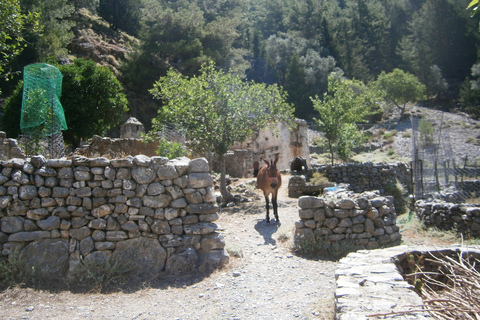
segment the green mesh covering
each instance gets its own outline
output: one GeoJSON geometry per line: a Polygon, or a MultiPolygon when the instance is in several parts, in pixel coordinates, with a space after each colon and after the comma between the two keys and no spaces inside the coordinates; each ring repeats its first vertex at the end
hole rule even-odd
{"type": "Polygon", "coordinates": [[[23,133],[26,134],[33,133],[37,134],[41,133],[45,136],[49,136],[60,132],[67,129],[67,126],[63,109],[59,99],[61,95],[62,87],[62,73],[56,68],[48,64],[41,63],[28,65],[24,69],[24,80],[23,95],[20,126],[23,133]]]}

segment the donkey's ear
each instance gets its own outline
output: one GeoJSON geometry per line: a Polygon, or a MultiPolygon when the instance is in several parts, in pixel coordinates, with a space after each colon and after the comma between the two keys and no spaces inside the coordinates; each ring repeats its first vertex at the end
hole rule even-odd
{"type": "Polygon", "coordinates": [[[268,167],[269,164],[270,166],[270,162],[268,160],[264,159],[262,159],[268,167]]]}
{"type": "Polygon", "coordinates": [[[276,165],[279,159],[279,154],[276,154],[275,157],[274,164],[276,165]]]}

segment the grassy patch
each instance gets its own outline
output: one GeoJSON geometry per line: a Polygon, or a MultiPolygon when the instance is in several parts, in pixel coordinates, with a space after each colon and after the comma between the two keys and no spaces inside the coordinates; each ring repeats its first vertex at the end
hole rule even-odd
{"type": "Polygon", "coordinates": [[[421,244],[448,245],[462,243],[466,245],[480,245],[480,239],[476,238],[472,238],[467,240],[464,240],[462,235],[455,230],[444,230],[434,227],[426,227],[414,214],[409,221],[408,219],[408,215],[406,214],[398,217],[398,221],[405,221],[403,233],[405,232],[403,240],[406,244],[411,244],[411,242],[421,242],[421,244]]]}
{"type": "Polygon", "coordinates": [[[28,286],[36,285],[37,273],[36,268],[27,264],[25,256],[17,252],[13,252],[7,257],[0,257],[0,289],[4,289],[8,287],[16,284],[20,284],[28,286]]]}
{"type": "Polygon", "coordinates": [[[127,283],[134,270],[134,265],[128,263],[113,261],[110,259],[105,260],[107,261],[97,262],[92,260],[88,261],[83,261],[77,265],[69,276],[68,284],[73,287],[79,287],[86,288],[100,292],[120,288],[127,283]]]}
{"type": "Polygon", "coordinates": [[[238,258],[242,258],[243,256],[243,250],[241,246],[235,243],[227,242],[225,246],[225,250],[230,254],[228,255],[238,258]]]}

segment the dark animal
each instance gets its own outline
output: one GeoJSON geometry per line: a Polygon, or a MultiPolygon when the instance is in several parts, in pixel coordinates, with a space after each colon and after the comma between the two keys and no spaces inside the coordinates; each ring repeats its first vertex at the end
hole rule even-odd
{"type": "Polygon", "coordinates": [[[253,175],[255,177],[257,177],[259,170],[259,163],[258,161],[254,161],[253,164],[253,170],[254,168],[253,175]]]}
{"type": "Polygon", "coordinates": [[[266,203],[266,223],[270,222],[269,211],[269,195],[272,194],[272,203],[275,219],[279,222],[278,214],[277,195],[282,182],[280,172],[276,166],[278,159],[278,155],[276,155],[275,160],[270,161],[263,159],[266,165],[262,166],[258,173],[257,178],[257,187],[263,191],[266,203]]]}
{"type": "Polygon", "coordinates": [[[305,159],[299,156],[298,156],[294,158],[291,163],[291,172],[298,171],[307,170],[307,165],[305,159]]]}

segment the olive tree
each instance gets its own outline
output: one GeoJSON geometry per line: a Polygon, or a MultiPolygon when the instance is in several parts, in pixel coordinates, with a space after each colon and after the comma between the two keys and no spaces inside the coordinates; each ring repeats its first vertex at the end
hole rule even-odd
{"type": "Polygon", "coordinates": [[[403,117],[407,103],[414,103],[424,99],[426,99],[426,86],[421,83],[414,75],[403,71],[398,68],[387,74],[383,70],[376,80],[375,85],[378,90],[388,104],[396,106],[401,111],[400,120],[403,117]]]}
{"type": "Polygon", "coordinates": [[[226,182],[225,153],[233,146],[234,142],[243,142],[254,135],[254,129],[261,129],[279,122],[283,122],[289,126],[293,125],[293,107],[286,102],[286,95],[282,89],[274,85],[270,86],[263,84],[244,81],[239,77],[216,69],[213,63],[202,64],[200,75],[189,78],[184,77],[174,70],[170,70],[165,77],[161,77],[150,91],[153,96],[164,101],[164,107],[159,109],[157,117],[152,120],[152,132],[158,131],[164,122],[176,123],[185,130],[189,147],[194,153],[201,154],[211,152],[217,155],[221,166],[220,188],[224,201],[232,201],[232,195],[227,191],[226,182]]]}

